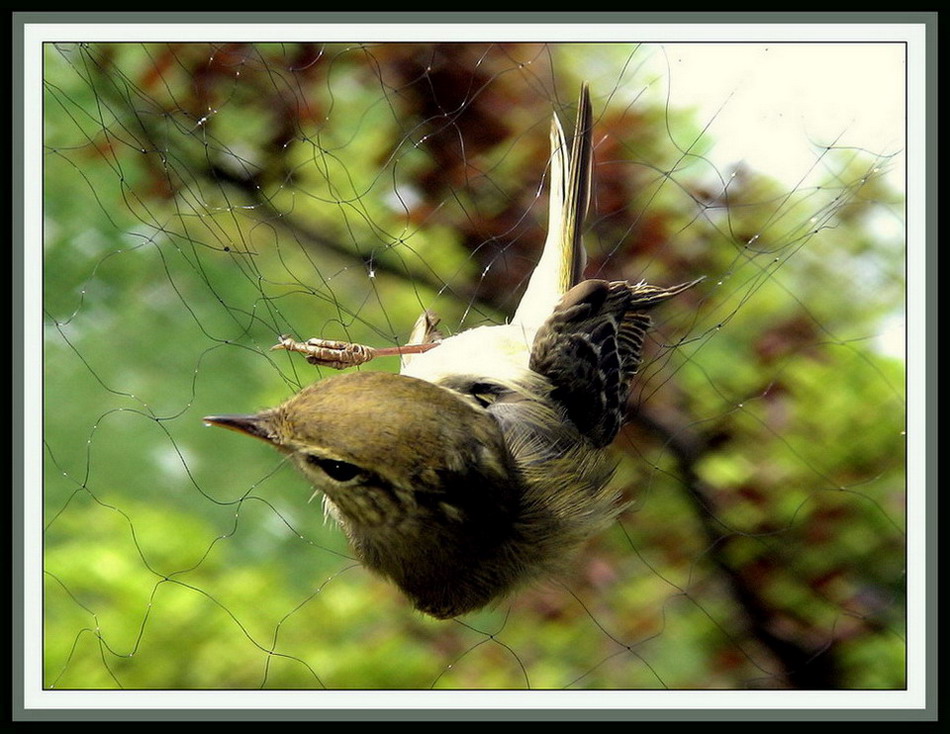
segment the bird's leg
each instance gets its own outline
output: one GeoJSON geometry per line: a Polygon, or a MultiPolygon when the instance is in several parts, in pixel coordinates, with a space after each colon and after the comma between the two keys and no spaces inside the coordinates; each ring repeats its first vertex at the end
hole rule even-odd
{"type": "Polygon", "coordinates": [[[300,342],[287,335],[282,335],[272,350],[284,350],[304,354],[307,361],[311,364],[340,370],[363,364],[377,357],[413,354],[424,352],[438,345],[438,341],[400,346],[377,348],[355,343],[313,338],[300,342]]]}

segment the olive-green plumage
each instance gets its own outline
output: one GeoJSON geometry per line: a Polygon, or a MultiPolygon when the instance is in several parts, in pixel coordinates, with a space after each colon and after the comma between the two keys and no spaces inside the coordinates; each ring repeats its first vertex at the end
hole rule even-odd
{"type": "MultiPolygon", "coordinates": [[[[432,314],[422,314],[413,335],[426,351],[403,356],[402,374],[359,372],[337,376],[309,385],[280,406],[254,415],[213,416],[204,420],[265,440],[289,457],[324,497],[328,512],[339,521],[362,563],[397,584],[417,608],[440,619],[479,609],[532,580],[558,572],[567,558],[587,540],[610,524],[621,510],[618,493],[609,486],[611,467],[607,452],[623,421],[630,384],[640,364],[643,339],[650,325],[649,310],[695,284],[689,283],[667,289],[620,281],[580,280],[584,258],[580,235],[590,187],[592,114],[585,84],[572,147],[569,151],[556,115],[552,126],[551,211],[546,248],[511,324],[473,329],[442,340],[432,314]]],[[[375,349],[314,339],[302,344],[283,336],[278,347],[303,352],[311,362],[341,367],[371,359],[375,349]]]]}

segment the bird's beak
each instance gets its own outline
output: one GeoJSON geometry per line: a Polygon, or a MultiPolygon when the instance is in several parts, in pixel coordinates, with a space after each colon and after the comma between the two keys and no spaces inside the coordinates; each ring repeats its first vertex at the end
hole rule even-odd
{"type": "Polygon", "coordinates": [[[222,427],[235,431],[272,443],[274,438],[271,432],[269,422],[261,415],[246,415],[235,414],[231,415],[209,416],[202,419],[207,424],[222,427]]]}

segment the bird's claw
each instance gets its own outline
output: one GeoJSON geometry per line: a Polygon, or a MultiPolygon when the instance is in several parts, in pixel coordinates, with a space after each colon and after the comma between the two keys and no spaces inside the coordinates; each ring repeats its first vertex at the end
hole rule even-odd
{"type": "Polygon", "coordinates": [[[297,341],[288,335],[281,335],[277,344],[273,346],[271,350],[284,350],[303,354],[309,363],[318,366],[327,367],[340,370],[366,363],[376,356],[377,350],[368,346],[350,342],[312,338],[304,342],[297,341]]]}

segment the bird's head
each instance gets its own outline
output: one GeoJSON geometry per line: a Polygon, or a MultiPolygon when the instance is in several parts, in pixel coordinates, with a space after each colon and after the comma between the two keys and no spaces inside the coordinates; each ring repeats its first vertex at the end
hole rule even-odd
{"type": "Polygon", "coordinates": [[[205,417],[205,422],[261,439],[285,454],[329,501],[331,511],[353,532],[391,529],[427,518],[449,523],[473,511],[473,505],[501,501],[504,488],[512,482],[511,464],[498,423],[483,409],[444,388],[422,380],[384,372],[356,372],[319,381],[306,387],[278,407],[247,415],[222,415],[205,417]]]}

